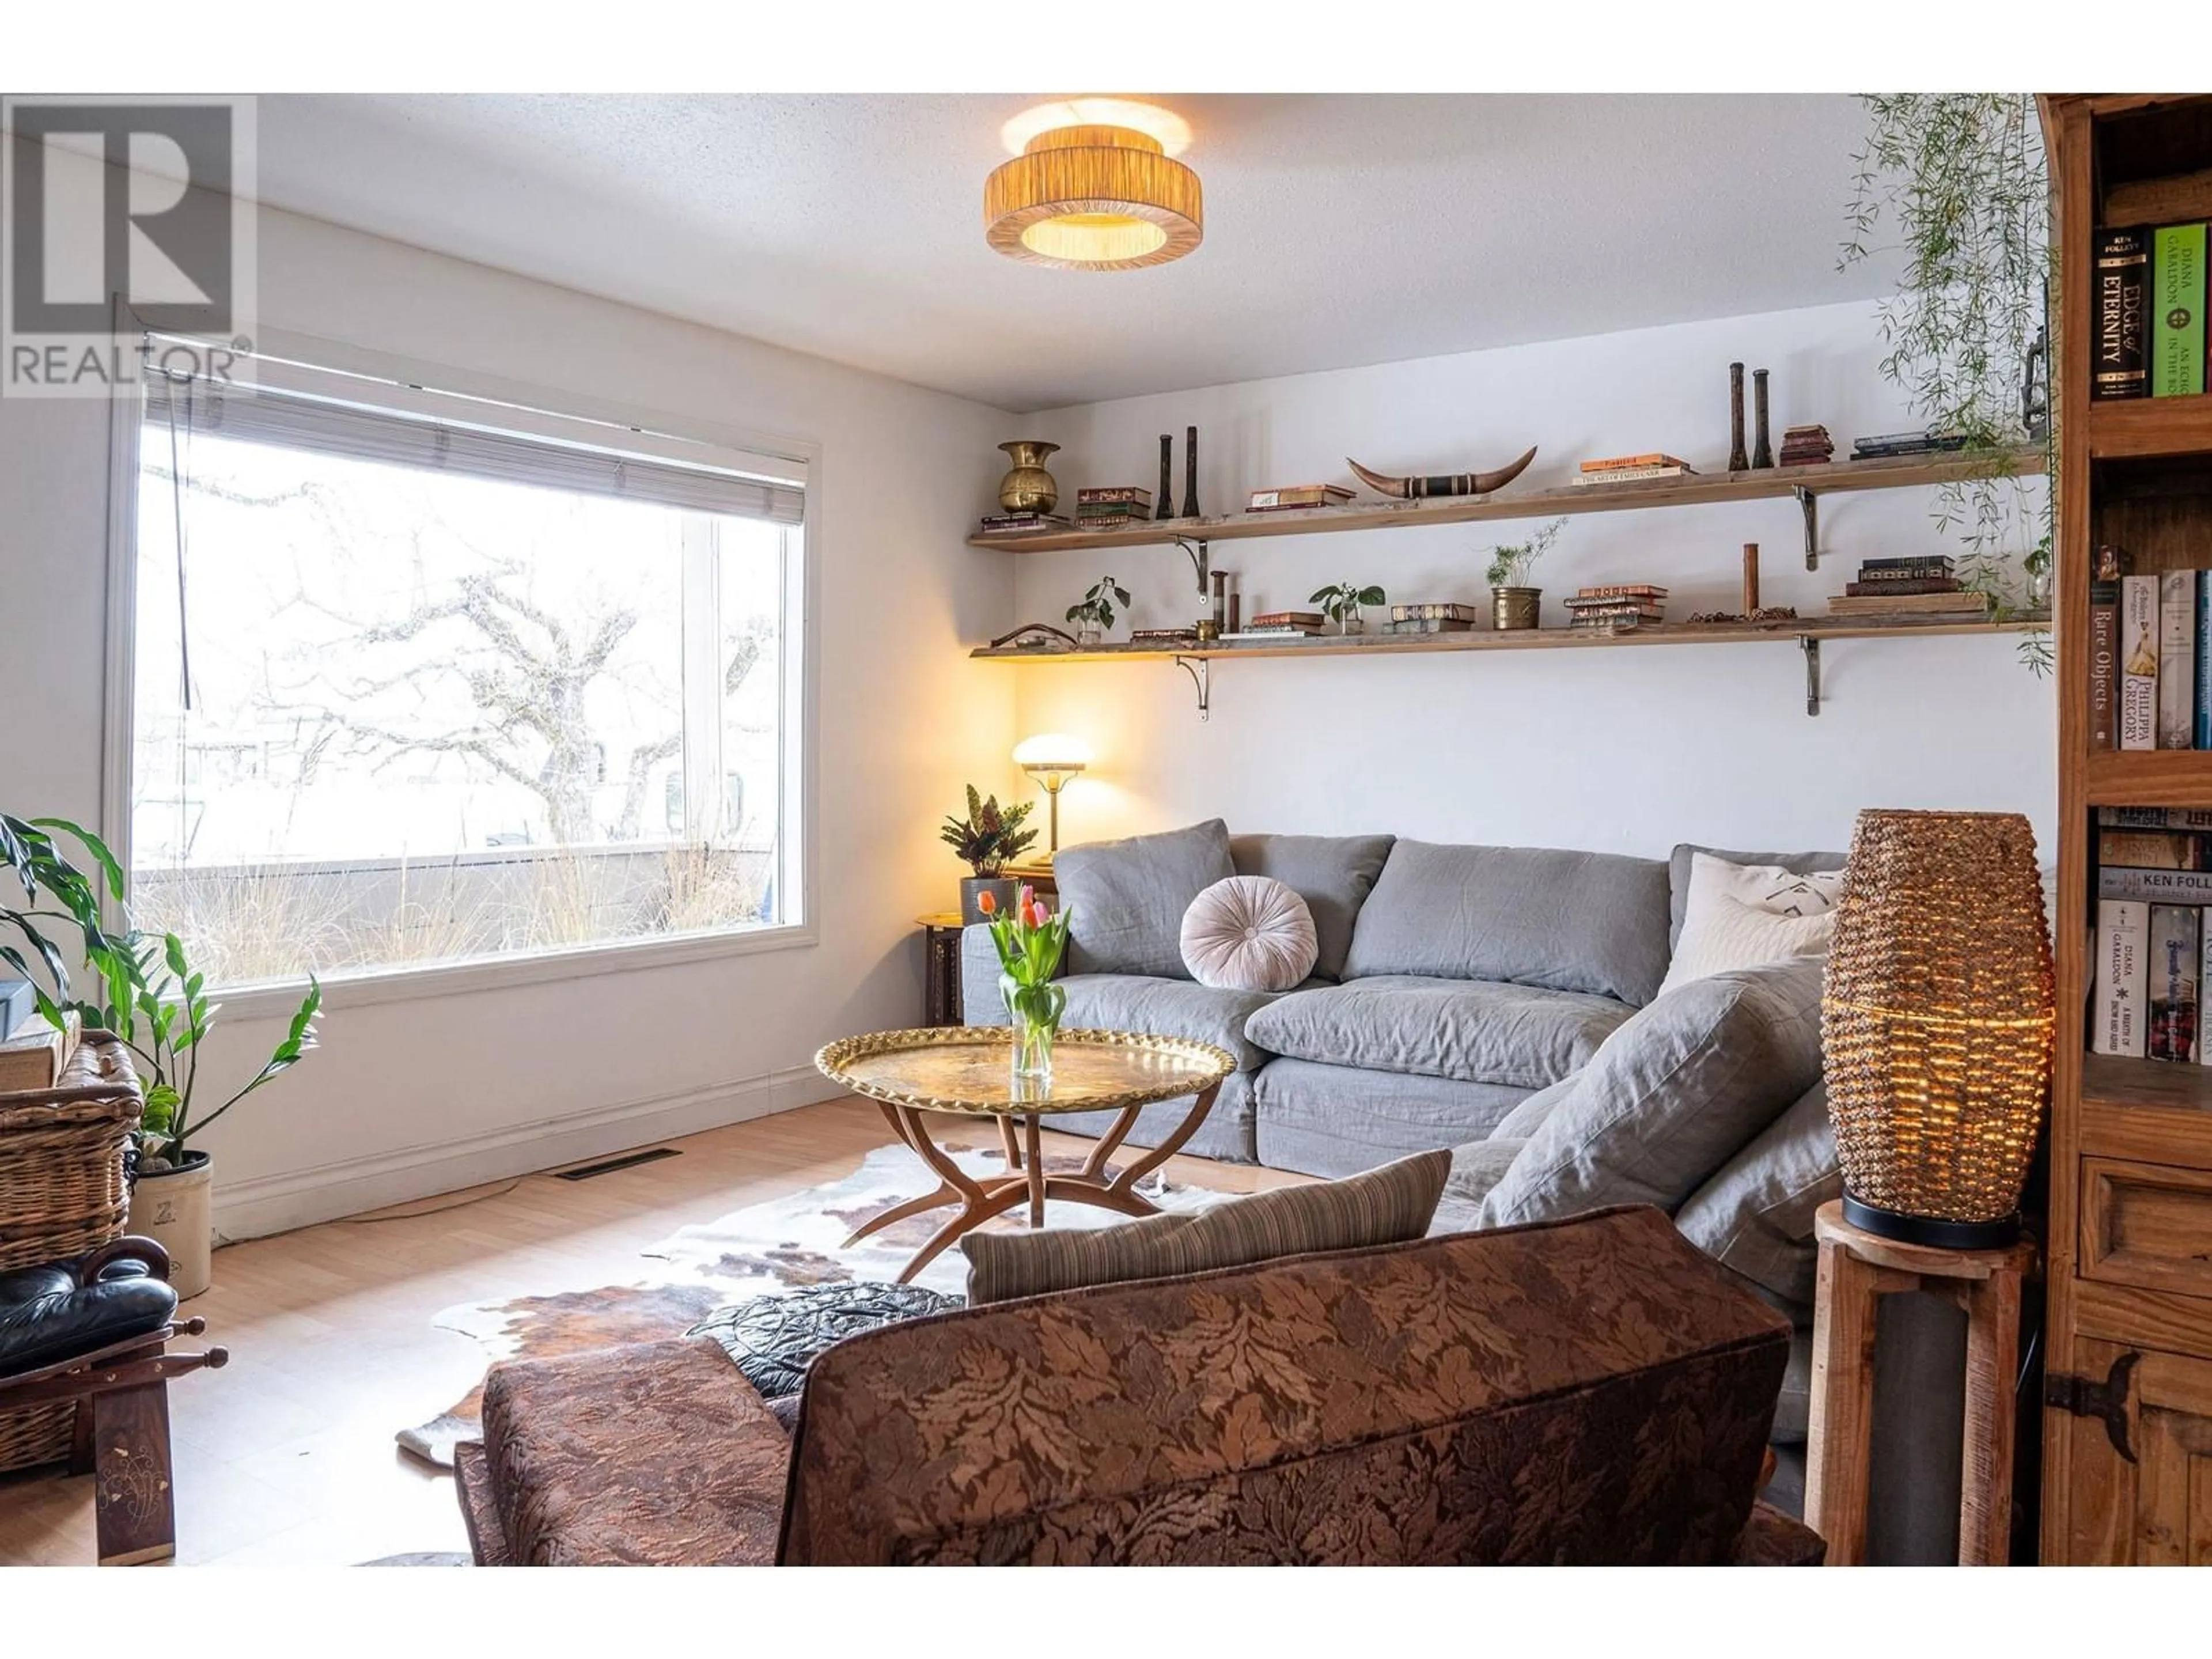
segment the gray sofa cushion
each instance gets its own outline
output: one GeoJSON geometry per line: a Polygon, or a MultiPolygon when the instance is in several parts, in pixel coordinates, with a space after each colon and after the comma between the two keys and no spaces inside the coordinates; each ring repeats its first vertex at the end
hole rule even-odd
{"type": "Polygon", "coordinates": [[[1492,1131],[1492,1139],[1521,1142],[1531,1137],[1558,1106],[1573,1093],[1579,1071],[1528,1096],[1511,1110],[1492,1131]]]}
{"type": "Polygon", "coordinates": [[[1699,853],[1735,864],[1778,866],[1796,874],[1841,870],[1847,861],[1845,854],[1817,852],[1790,854],[1728,851],[1682,842],[1673,848],[1668,862],[1669,910],[1668,949],[1678,942],[1685,920],[1693,855],[1699,853]]]}
{"type": "Polygon", "coordinates": [[[1251,1042],[1273,1054],[1327,1064],[1537,1089],[1560,1079],[1586,1064],[1607,1036],[1635,1012],[1623,1002],[1604,997],[1504,982],[1386,975],[1293,992],[1253,1014],[1245,1032],[1251,1042]]]}
{"type": "Polygon", "coordinates": [[[1076,974],[1059,980],[1067,996],[1063,1027],[1133,1031],[1194,1039],[1215,1044],[1235,1054],[1240,1070],[1251,1070],[1265,1063],[1270,1055],[1247,1036],[1248,1020],[1281,994],[1209,988],[1188,980],[1117,974],[1076,974]]]}
{"type": "Polygon", "coordinates": [[[1207,886],[1237,873],[1231,859],[1225,825],[1218,819],[1173,831],[1063,848],[1054,858],[1054,877],[1060,908],[1071,913],[1066,969],[1071,974],[1120,973],[1188,980],[1179,941],[1182,920],[1193,900],[1207,886]]]}
{"type": "Polygon", "coordinates": [[[1449,1171],[1430,1231],[1431,1235],[1474,1230],[1479,1224],[1480,1206],[1525,1143],[1493,1133],[1490,1139],[1453,1148],[1449,1171]]]}
{"type": "Polygon", "coordinates": [[[1684,1202],[1675,1218],[1680,1230],[1710,1256],[1802,1312],[1814,1303],[1818,1258],[1812,1223],[1819,1206],[1841,1195],[1842,1182],[1822,1084],[1814,1085],[1729,1159],[1684,1202]]]}
{"type": "Polygon", "coordinates": [[[1332,980],[1341,979],[1357,915],[1382,868],[1395,838],[1389,836],[1330,836],[1258,834],[1231,836],[1230,850],[1237,874],[1273,878],[1296,890],[1305,901],[1314,920],[1319,949],[1315,976],[1332,980]]]}
{"type": "Polygon", "coordinates": [[[1399,839],[1356,923],[1345,978],[1399,975],[1509,981],[1609,996],[1639,1006],[1655,996],[1668,969],[1668,866],[1659,861],[1586,852],[1431,844],[1399,839]]]}
{"type": "Polygon", "coordinates": [[[1453,1148],[1485,1139],[1527,1091],[1513,1087],[1325,1065],[1301,1060],[1276,1059],[1255,1073],[1255,1146],[1259,1160],[1270,1167],[1331,1177],[1352,1174],[1416,1152],[1453,1148]]]}
{"type": "Polygon", "coordinates": [[[1494,1226],[1552,1218],[1606,1205],[1645,1202],[1672,1212],[1818,1079],[1821,1064],[1819,1023],[1822,963],[1802,959],[1695,981],[1656,1000],[1613,1032],[1577,1079],[1571,1094],[1548,1115],[1483,1205],[1484,1224],[1494,1226]]]}

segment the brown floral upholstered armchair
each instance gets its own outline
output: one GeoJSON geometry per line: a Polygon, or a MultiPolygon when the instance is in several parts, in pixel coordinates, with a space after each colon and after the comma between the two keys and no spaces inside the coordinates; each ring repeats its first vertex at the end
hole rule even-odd
{"type": "Polygon", "coordinates": [[[1729,1283],[1656,1209],[1626,1207],[1549,1224],[1061,1293],[914,1320],[845,1340],[813,1362],[796,1431],[788,1436],[714,1343],[691,1339],[495,1367],[486,1385],[483,1442],[460,1449],[461,1492],[478,1559],[488,1564],[782,1563],[1708,1564],[1818,1561],[1818,1537],[1753,1501],[1790,1334],[1787,1322],[1729,1283]]]}

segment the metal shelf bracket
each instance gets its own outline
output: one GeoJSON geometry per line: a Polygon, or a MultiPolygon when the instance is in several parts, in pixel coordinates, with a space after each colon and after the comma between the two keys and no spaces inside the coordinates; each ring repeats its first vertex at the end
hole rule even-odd
{"type": "Polygon", "coordinates": [[[1197,693],[1197,709],[1201,722],[1210,721],[1211,660],[1206,658],[1178,655],[1172,659],[1190,676],[1197,693]]]}
{"type": "Polygon", "coordinates": [[[1173,538],[1190,559],[1194,568],[1197,590],[1202,599],[1210,596],[1210,555],[1208,541],[1203,538],[1195,539],[1179,535],[1173,538]]]}
{"type": "Polygon", "coordinates": [[[1817,717],[1821,713],[1820,640],[1816,636],[1799,635],[1799,642],[1803,652],[1806,669],[1806,712],[1808,716],[1817,717]]]}
{"type": "Polygon", "coordinates": [[[1799,502],[1803,517],[1806,569],[1817,573],[1822,552],[1819,546],[1817,495],[1809,487],[1801,484],[1793,487],[1793,493],[1799,502]]]}

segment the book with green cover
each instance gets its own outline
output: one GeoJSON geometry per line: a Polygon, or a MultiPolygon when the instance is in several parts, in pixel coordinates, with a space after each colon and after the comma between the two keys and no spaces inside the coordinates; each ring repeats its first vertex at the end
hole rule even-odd
{"type": "Polygon", "coordinates": [[[2204,392],[2206,225],[2197,223],[2159,228],[2154,238],[2151,299],[2152,338],[2150,389],[2153,397],[2191,395],[2204,392]]]}

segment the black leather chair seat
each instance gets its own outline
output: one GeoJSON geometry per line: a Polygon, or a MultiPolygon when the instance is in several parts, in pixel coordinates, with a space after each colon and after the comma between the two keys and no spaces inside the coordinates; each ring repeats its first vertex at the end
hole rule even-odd
{"type": "Polygon", "coordinates": [[[150,1275],[143,1262],[121,1259],[106,1264],[91,1284],[82,1281],[78,1262],[64,1262],[0,1272],[0,1378],[39,1370],[134,1337],[155,1333],[171,1322],[177,1306],[177,1294],[167,1281],[150,1275]]]}

